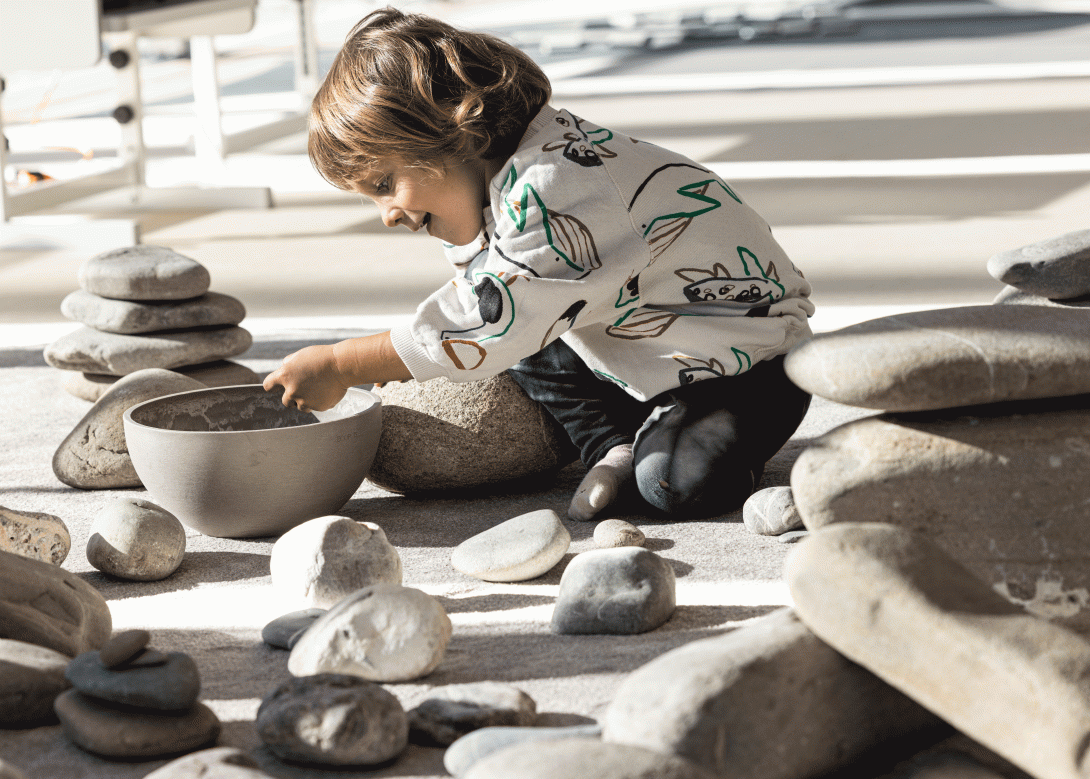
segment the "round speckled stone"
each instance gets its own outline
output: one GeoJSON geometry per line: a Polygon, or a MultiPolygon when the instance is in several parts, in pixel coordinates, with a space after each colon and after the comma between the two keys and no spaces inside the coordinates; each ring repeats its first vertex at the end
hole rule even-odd
{"type": "Polygon", "coordinates": [[[644,546],[646,539],[644,533],[629,522],[615,518],[604,520],[596,525],[593,536],[595,545],[600,548],[637,547],[644,546]]]}

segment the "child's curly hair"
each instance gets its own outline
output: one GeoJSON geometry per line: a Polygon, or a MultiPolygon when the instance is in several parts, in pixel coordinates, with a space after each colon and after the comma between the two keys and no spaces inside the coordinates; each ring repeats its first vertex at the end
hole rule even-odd
{"type": "Polygon", "coordinates": [[[314,98],[310,112],[308,150],[313,163],[322,176],[337,188],[348,189],[378,160],[396,159],[401,163],[441,172],[449,161],[462,162],[474,159],[504,159],[514,152],[530,120],[550,99],[551,87],[541,68],[517,48],[491,35],[461,31],[429,16],[403,13],[390,7],[369,13],[351,31],[314,98]]]}

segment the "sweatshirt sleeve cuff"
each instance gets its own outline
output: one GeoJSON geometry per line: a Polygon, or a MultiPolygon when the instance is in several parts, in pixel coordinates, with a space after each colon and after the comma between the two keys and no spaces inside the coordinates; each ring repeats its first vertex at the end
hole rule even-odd
{"type": "Polygon", "coordinates": [[[432,361],[426,350],[412,338],[410,326],[406,325],[393,328],[390,332],[391,342],[394,349],[409,370],[415,380],[421,382],[440,377],[445,376],[446,372],[443,367],[432,361]]]}

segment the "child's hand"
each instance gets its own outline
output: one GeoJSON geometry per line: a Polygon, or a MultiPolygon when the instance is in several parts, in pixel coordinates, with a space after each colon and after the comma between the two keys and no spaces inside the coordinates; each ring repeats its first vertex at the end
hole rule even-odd
{"type": "Polygon", "coordinates": [[[345,396],[349,385],[345,385],[338,373],[332,345],[318,345],[306,347],[284,358],[282,365],[265,379],[263,386],[267,392],[278,386],[284,389],[282,402],[286,406],[295,406],[302,411],[322,411],[333,407],[345,396]]]}

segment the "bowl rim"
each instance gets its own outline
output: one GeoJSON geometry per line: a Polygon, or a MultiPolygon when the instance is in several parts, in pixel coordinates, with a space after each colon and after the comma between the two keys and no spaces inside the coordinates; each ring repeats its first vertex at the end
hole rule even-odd
{"type": "Polygon", "coordinates": [[[187,395],[217,391],[260,388],[264,391],[262,384],[254,383],[201,388],[168,394],[146,400],[127,409],[123,415],[123,425],[164,434],[179,435],[252,435],[259,432],[263,434],[292,434],[303,428],[312,428],[316,426],[342,423],[381,408],[382,402],[381,396],[374,392],[360,387],[349,387],[346,393],[346,398],[349,393],[367,396],[372,402],[360,411],[333,419],[319,420],[315,423],[278,428],[262,428],[258,430],[174,430],[145,424],[133,418],[132,414],[143,407],[169,399],[187,395]]]}

